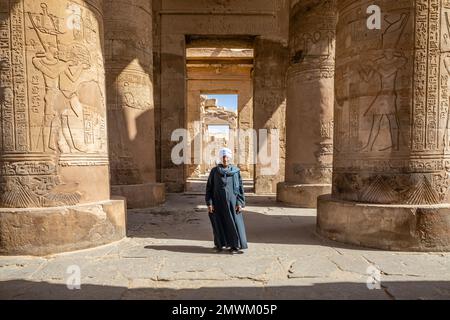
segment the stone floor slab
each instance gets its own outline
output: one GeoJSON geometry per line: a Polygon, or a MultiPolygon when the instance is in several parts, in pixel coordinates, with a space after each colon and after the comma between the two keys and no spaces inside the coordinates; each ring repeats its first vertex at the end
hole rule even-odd
{"type": "Polygon", "coordinates": [[[242,255],[218,254],[213,252],[212,231],[202,196],[169,195],[166,204],[156,208],[128,210],[128,238],[105,246],[43,257],[0,257],[0,299],[242,299],[450,299],[450,253],[415,253],[382,251],[342,244],[322,238],[315,233],[315,210],[284,207],[269,197],[248,197],[248,203],[244,216],[250,248],[242,255]],[[80,267],[81,290],[70,290],[67,286],[70,265],[80,267]],[[367,283],[373,280],[372,267],[378,267],[380,272],[380,289],[369,290],[367,283]]]}

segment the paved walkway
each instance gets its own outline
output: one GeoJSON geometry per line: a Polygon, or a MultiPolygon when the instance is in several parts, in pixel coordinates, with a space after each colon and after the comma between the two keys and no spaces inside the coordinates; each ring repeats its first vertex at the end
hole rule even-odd
{"type": "Polygon", "coordinates": [[[50,298],[73,299],[311,299],[450,299],[450,254],[388,252],[348,246],[320,238],[315,233],[315,210],[282,207],[269,197],[249,197],[245,215],[250,249],[243,255],[216,254],[212,252],[211,229],[202,197],[171,194],[165,205],[158,208],[139,210],[130,210],[128,214],[128,238],[116,243],[92,249],[43,257],[0,257],[0,299],[46,299],[50,298]],[[69,290],[66,285],[69,275],[67,271],[72,265],[80,270],[81,290],[69,290]],[[370,274],[376,277],[379,269],[382,288],[369,290],[367,284],[370,274]]]}

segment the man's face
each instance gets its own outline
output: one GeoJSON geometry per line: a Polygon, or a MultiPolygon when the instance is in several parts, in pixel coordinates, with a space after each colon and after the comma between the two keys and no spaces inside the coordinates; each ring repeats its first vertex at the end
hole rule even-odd
{"type": "Polygon", "coordinates": [[[58,48],[54,46],[50,45],[48,48],[47,57],[49,58],[53,58],[58,59],[59,57],[59,55],[58,48]]]}
{"type": "Polygon", "coordinates": [[[222,157],[222,164],[224,165],[228,165],[229,161],[228,155],[227,157],[226,155],[222,157]]]}

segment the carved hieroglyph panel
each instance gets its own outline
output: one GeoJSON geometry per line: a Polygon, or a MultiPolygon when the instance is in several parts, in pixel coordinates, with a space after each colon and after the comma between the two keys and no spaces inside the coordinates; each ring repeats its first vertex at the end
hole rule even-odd
{"type": "Polygon", "coordinates": [[[331,183],[332,177],[333,133],[333,105],[335,53],[336,5],[336,1],[332,0],[318,2],[307,10],[303,3],[299,3],[292,11],[294,12],[290,20],[290,64],[287,77],[288,84],[287,113],[287,142],[286,181],[293,183],[331,183]]]}
{"type": "Polygon", "coordinates": [[[0,184],[0,206],[11,207],[32,207],[77,204],[82,196],[77,190],[75,181],[64,181],[59,172],[61,167],[107,165],[106,117],[104,87],[104,73],[100,29],[101,14],[99,1],[61,1],[3,0],[0,4],[0,93],[1,115],[0,163],[2,174],[0,184]]]}
{"type": "Polygon", "coordinates": [[[140,110],[147,110],[153,107],[153,90],[152,81],[149,75],[143,72],[135,72],[124,72],[119,76],[117,81],[118,99],[121,99],[121,104],[123,107],[135,109],[140,110]]]}
{"type": "MultiPolygon", "coordinates": [[[[291,77],[301,74],[301,81],[314,81],[324,78],[334,78],[335,52],[335,38],[336,22],[337,18],[336,13],[336,0],[324,0],[310,10],[297,10],[297,12],[290,20],[290,38],[289,42],[290,54],[290,65],[289,72],[291,77]]],[[[299,6],[304,5],[300,3],[299,6]]]]}
{"type": "Polygon", "coordinates": [[[448,21],[449,1],[423,0],[378,1],[382,14],[382,30],[369,30],[366,25],[367,19],[366,9],[373,1],[346,0],[339,2],[339,23],[337,29],[336,69],[335,138],[333,189],[334,196],[350,200],[374,203],[431,204],[448,201],[448,136],[449,74],[447,58],[449,50],[449,36],[448,21]]]}
{"type": "Polygon", "coordinates": [[[87,8],[75,2],[62,1],[46,3],[37,1],[26,1],[24,16],[26,35],[26,58],[29,83],[30,130],[31,134],[30,149],[34,151],[49,152],[60,152],[64,154],[107,153],[105,116],[104,73],[102,55],[96,8],[87,8]]]}

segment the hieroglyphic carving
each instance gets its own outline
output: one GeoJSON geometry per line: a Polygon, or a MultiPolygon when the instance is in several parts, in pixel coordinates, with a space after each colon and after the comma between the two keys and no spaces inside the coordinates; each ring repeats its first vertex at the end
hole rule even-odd
{"type": "Polygon", "coordinates": [[[0,104],[1,110],[0,108],[1,116],[1,126],[3,134],[2,141],[2,149],[5,151],[14,151],[14,134],[13,136],[14,128],[14,123],[13,100],[13,91],[10,87],[2,88],[2,93],[0,99],[0,104]]]}
{"type": "Polygon", "coordinates": [[[287,114],[287,126],[288,136],[287,145],[286,178],[289,183],[312,184],[330,184],[332,175],[333,133],[334,128],[333,115],[333,85],[335,58],[336,1],[332,0],[318,1],[307,8],[304,3],[299,2],[292,11],[290,22],[290,36],[289,40],[290,58],[290,64],[287,75],[288,87],[287,114]],[[308,134],[308,138],[300,142],[295,139],[296,133],[299,135],[308,134]],[[309,133],[303,128],[308,128],[309,133]]]}
{"type": "Polygon", "coordinates": [[[76,191],[76,184],[71,184],[63,183],[57,174],[57,170],[54,159],[39,156],[40,160],[28,161],[27,160],[19,162],[3,159],[1,163],[1,173],[2,177],[0,203],[2,207],[47,207],[65,205],[72,205],[78,203],[81,197],[80,193],[76,191]]]}
{"type": "Polygon", "coordinates": [[[441,30],[441,50],[443,53],[439,83],[440,99],[439,118],[440,128],[442,128],[442,136],[438,138],[438,143],[442,143],[445,150],[450,150],[450,137],[449,133],[450,127],[450,95],[448,88],[449,88],[450,72],[450,1],[444,0],[442,9],[441,30]]]}
{"type": "Polygon", "coordinates": [[[102,72],[103,68],[101,45],[92,13],[88,8],[71,1],[62,2],[18,0],[8,0],[0,2],[0,128],[1,132],[0,155],[0,207],[43,207],[77,204],[84,195],[78,191],[78,181],[68,181],[60,172],[60,166],[84,165],[95,166],[108,164],[107,159],[105,109],[102,72]],[[78,12],[83,25],[68,23],[78,12]],[[78,8],[76,12],[70,13],[70,8],[78,8]]]}
{"type": "Polygon", "coordinates": [[[336,69],[336,100],[335,107],[337,132],[334,164],[333,191],[334,195],[343,199],[376,203],[432,204],[449,201],[448,190],[450,182],[447,151],[449,144],[449,101],[450,59],[448,12],[450,1],[428,0],[415,0],[413,5],[408,1],[381,1],[377,4],[382,8],[383,16],[382,30],[365,30],[366,17],[361,9],[361,1],[343,0],[339,5],[339,24],[337,30],[338,55],[336,69]]]}
{"type": "Polygon", "coordinates": [[[380,89],[376,96],[362,115],[366,117],[372,116],[372,125],[363,150],[373,151],[374,145],[380,133],[383,117],[387,117],[390,135],[390,142],[388,146],[378,150],[383,151],[390,149],[399,151],[399,136],[400,126],[398,114],[398,101],[396,86],[398,71],[405,66],[407,59],[400,53],[386,50],[382,57],[371,62],[369,74],[362,70],[360,74],[363,81],[369,82],[370,78],[374,76],[374,72],[378,77],[380,84],[380,89]]]}
{"type": "Polygon", "coordinates": [[[301,81],[316,81],[322,78],[334,78],[334,72],[335,31],[336,22],[335,9],[336,0],[327,0],[322,2],[312,11],[305,13],[301,11],[295,16],[291,18],[290,53],[290,58],[291,62],[289,70],[290,77],[300,75],[301,81]]]}
{"type": "Polygon", "coordinates": [[[439,148],[440,139],[438,139],[440,130],[439,117],[439,79],[441,71],[440,68],[440,54],[439,50],[441,41],[440,36],[441,24],[440,20],[441,4],[440,0],[417,0],[415,20],[415,43],[414,86],[415,84],[413,113],[414,121],[412,133],[412,148],[414,151],[435,150],[439,148]]]}
{"type": "Polygon", "coordinates": [[[326,122],[322,121],[321,124],[321,137],[327,139],[333,139],[334,125],[334,124],[333,120],[330,120],[326,122]]]}
{"type": "Polygon", "coordinates": [[[151,80],[148,75],[143,72],[133,71],[128,71],[121,74],[118,79],[118,86],[117,91],[119,95],[117,99],[122,99],[123,107],[127,107],[140,110],[147,110],[153,107],[153,89],[151,80]]]}
{"type": "MultiPolygon", "coordinates": [[[[48,152],[77,153],[106,152],[105,132],[101,125],[105,118],[103,109],[104,99],[97,75],[98,62],[93,54],[96,50],[89,50],[98,45],[94,40],[90,13],[74,3],[68,2],[67,7],[69,12],[73,12],[66,18],[58,17],[48,12],[48,8],[45,2],[41,4],[41,12],[37,13],[27,12],[30,26],[34,31],[35,38],[31,36],[30,42],[34,44],[35,53],[31,57],[31,63],[41,74],[32,75],[32,92],[37,93],[41,76],[45,85],[45,94],[43,98],[43,125],[39,136],[42,140],[44,151],[48,152]],[[98,133],[94,138],[93,134],[97,128],[98,133]],[[87,18],[83,19],[85,10],[87,18]],[[91,119],[85,119],[86,114],[91,119]]],[[[39,110],[38,99],[34,94],[32,102],[35,111],[39,110]]]]}
{"type": "Polygon", "coordinates": [[[308,166],[304,164],[294,164],[293,169],[294,173],[298,178],[301,181],[313,183],[331,183],[332,171],[332,165],[327,166],[323,166],[315,165],[308,166]]]}
{"type": "Polygon", "coordinates": [[[11,47],[12,74],[14,93],[14,105],[15,127],[14,131],[15,135],[15,150],[20,152],[28,150],[29,133],[28,130],[29,126],[28,121],[27,98],[25,60],[25,44],[23,8],[23,3],[15,1],[14,5],[10,7],[11,39],[12,40],[11,47]]]}

